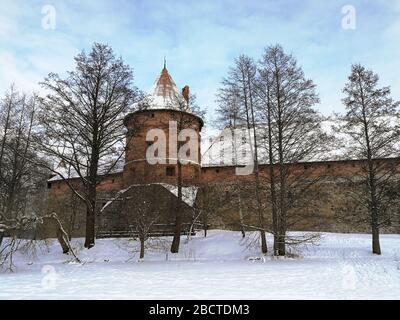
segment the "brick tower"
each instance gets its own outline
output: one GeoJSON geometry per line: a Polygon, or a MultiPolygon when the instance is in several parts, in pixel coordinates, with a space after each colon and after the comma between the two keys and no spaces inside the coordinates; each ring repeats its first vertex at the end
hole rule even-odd
{"type": "MultiPolygon", "coordinates": [[[[124,122],[127,129],[125,163],[123,175],[124,185],[128,186],[133,184],[160,183],[176,184],[178,168],[177,161],[177,155],[174,149],[178,150],[179,146],[174,129],[174,125],[179,133],[184,129],[191,129],[196,133],[197,145],[197,156],[194,161],[182,165],[182,176],[184,185],[195,185],[199,182],[201,170],[200,135],[204,120],[192,113],[189,107],[189,87],[185,86],[180,92],[164,65],[160,75],[155,82],[151,92],[140,102],[135,106],[136,111],[129,114],[125,117],[124,122]],[[154,143],[158,142],[157,138],[145,140],[151,130],[161,130],[164,134],[166,143],[164,151],[158,150],[154,153],[158,163],[153,165],[146,154],[149,147],[154,143]]],[[[181,144],[185,144],[184,140],[181,144]]]]}

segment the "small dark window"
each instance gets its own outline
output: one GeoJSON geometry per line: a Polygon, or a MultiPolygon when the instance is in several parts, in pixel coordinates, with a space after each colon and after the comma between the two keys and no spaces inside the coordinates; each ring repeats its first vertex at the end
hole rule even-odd
{"type": "Polygon", "coordinates": [[[330,169],[331,167],[330,163],[329,165],[328,163],[327,168],[330,169]]]}
{"type": "Polygon", "coordinates": [[[47,188],[50,189],[51,189],[52,185],[49,181],[47,184],[47,188]]]}
{"type": "Polygon", "coordinates": [[[167,167],[166,170],[166,175],[169,176],[175,176],[175,167],[167,167]]]}
{"type": "Polygon", "coordinates": [[[216,173],[219,173],[219,169],[216,169],[216,173]]]}
{"type": "Polygon", "coordinates": [[[308,165],[304,165],[304,169],[307,170],[308,169],[308,165]]]}
{"type": "Polygon", "coordinates": [[[155,116],[155,114],[153,113],[151,113],[151,118],[154,118],[155,116]]]}
{"type": "Polygon", "coordinates": [[[115,181],[115,179],[112,179],[112,183],[116,182],[115,181]]]}

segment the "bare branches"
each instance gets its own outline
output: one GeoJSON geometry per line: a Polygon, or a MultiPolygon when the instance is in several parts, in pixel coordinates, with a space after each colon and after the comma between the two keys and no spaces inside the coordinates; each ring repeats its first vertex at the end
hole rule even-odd
{"type": "Polygon", "coordinates": [[[261,118],[267,122],[266,131],[265,147],[268,151],[269,163],[269,187],[273,217],[274,253],[278,255],[285,255],[286,234],[291,216],[303,204],[300,200],[304,194],[309,194],[311,185],[316,182],[306,171],[295,170],[296,166],[291,166],[312,159],[321,149],[325,145],[327,137],[323,134],[320,126],[321,118],[313,107],[319,100],[318,96],[315,91],[315,85],[312,80],[306,79],[302,70],[297,64],[296,60],[292,55],[286,54],[280,45],[267,47],[259,64],[259,75],[257,81],[257,96],[259,100],[259,109],[261,118]],[[277,170],[273,169],[276,165],[277,170]]]}
{"type": "Polygon", "coordinates": [[[20,247],[19,245],[22,241],[19,236],[23,232],[27,230],[36,230],[39,225],[48,223],[53,220],[56,224],[58,240],[65,254],[71,253],[76,262],[80,263],[80,260],[76,254],[69,241],[69,237],[56,213],[53,212],[42,216],[24,216],[13,219],[8,219],[3,215],[0,214],[0,233],[1,237],[0,246],[0,266],[6,266],[6,270],[13,271],[15,266],[14,263],[13,256],[20,247]],[[3,241],[3,234],[7,235],[6,241],[3,241]]]}
{"type": "Polygon", "coordinates": [[[75,69],[69,72],[67,77],[62,79],[56,74],[50,74],[42,83],[43,87],[49,92],[45,98],[41,99],[40,118],[41,134],[35,141],[38,147],[52,160],[60,164],[51,170],[66,181],[70,178],[70,174],[80,179],[78,185],[67,182],[71,190],[85,202],[87,210],[86,227],[87,225],[85,247],[89,248],[94,245],[95,216],[96,200],[96,186],[101,182],[102,177],[115,170],[122,157],[125,150],[124,142],[125,134],[123,119],[129,111],[137,95],[137,89],[132,86],[133,74],[129,66],[124,64],[121,58],[116,58],[111,48],[106,45],[95,43],[89,53],[82,52],[75,57],[75,69]],[[64,168],[68,168],[67,176],[64,168]]]}
{"type": "Polygon", "coordinates": [[[0,247],[0,267],[4,269],[5,269],[5,271],[13,272],[15,267],[14,261],[13,257],[15,252],[17,251],[20,240],[19,240],[15,237],[11,237],[3,247],[0,247]]]}
{"type": "Polygon", "coordinates": [[[40,191],[40,187],[47,178],[46,173],[32,163],[39,161],[39,155],[32,145],[32,138],[34,134],[36,126],[36,120],[37,96],[34,94],[29,96],[16,90],[13,85],[0,102],[0,139],[1,143],[0,148],[0,213],[9,218],[14,218],[20,215],[25,215],[26,208],[30,207],[36,196],[40,191]],[[28,158],[33,161],[27,161],[28,158]]]}
{"type": "Polygon", "coordinates": [[[397,168],[400,162],[397,156],[400,133],[400,128],[398,124],[400,102],[394,101],[390,96],[390,87],[377,88],[379,77],[370,70],[359,64],[355,64],[343,90],[345,95],[343,102],[346,108],[346,114],[341,118],[345,121],[339,128],[350,138],[353,146],[348,155],[365,160],[358,175],[364,180],[349,192],[356,194],[355,200],[359,207],[365,207],[368,214],[373,237],[372,246],[373,253],[380,254],[379,229],[390,221],[387,216],[395,209],[397,201],[393,198],[393,188],[395,177],[398,173],[397,168]],[[382,161],[383,158],[394,158],[390,161],[382,161]]]}
{"type": "MultiPolygon", "coordinates": [[[[234,65],[229,71],[228,76],[223,82],[223,87],[219,90],[220,118],[230,127],[235,129],[238,122],[242,122],[246,124],[250,147],[252,164],[254,168],[255,190],[255,195],[257,207],[257,217],[260,230],[261,248],[263,254],[267,253],[267,245],[266,238],[263,226],[264,224],[264,214],[261,203],[261,192],[259,172],[259,157],[258,152],[259,144],[256,129],[256,113],[257,109],[255,96],[256,94],[256,85],[255,87],[257,68],[252,58],[241,54],[235,61],[234,65]]],[[[235,162],[237,162],[236,144],[234,147],[235,162]]],[[[233,135],[232,139],[236,139],[233,135]]]]}
{"type": "Polygon", "coordinates": [[[53,212],[45,216],[41,219],[52,219],[56,222],[57,226],[57,234],[58,240],[63,249],[63,253],[71,253],[73,256],[76,262],[81,263],[80,259],[78,257],[72,247],[69,240],[69,236],[67,232],[65,230],[60,220],[55,212],[53,212]]]}

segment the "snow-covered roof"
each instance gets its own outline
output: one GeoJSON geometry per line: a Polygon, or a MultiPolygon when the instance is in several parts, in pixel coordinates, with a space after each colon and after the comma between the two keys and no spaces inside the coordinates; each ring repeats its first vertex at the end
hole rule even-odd
{"type": "MultiPolygon", "coordinates": [[[[191,186],[187,187],[182,187],[182,200],[187,204],[192,207],[194,204],[196,199],[198,188],[199,187],[194,186],[191,186]]],[[[178,195],[178,186],[162,183],[159,184],[161,185],[177,197],[178,195]]]]}
{"type": "MultiPolygon", "coordinates": [[[[178,197],[178,187],[176,186],[164,183],[153,183],[149,184],[134,184],[117,192],[115,196],[104,204],[100,211],[102,212],[112,203],[119,198],[125,193],[134,187],[138,187],[154,185],[159,185],[163,187],[175,196],[178,197]]],[[[194,186],[189,186],[187,187],[182,187],[182,201],[191,207],[193,207],[195,202],[198,190],[198,187],[194,186]]]]}
{"type": "Polygon", "coordinates": [[[136,104],[136,109],[155,110],[170,109],[175,110],[186,111],[190,111],[184,98],[181,92],[176,85],[165,66],[156,80],[150,92],[146,95],[144,99],[136,104]],[[181,110],[186,109],[188,110],[181,110]]]}
{"type": "MultiPolygon", "coordinates": [[[[116,161],[117,160],[107,158],[100,163],[99,168],[99,175],[115,174],[122,173],[125,164],[123,156],[116,161]],[[109,166],[112,165],[112,168],[109,166]]],[[[80,177],[76,170],[70,166],[66,165],[65,162],[61,161],[55,166],[54,170],[60,174],[55,174],[47,181],[50,182],[59,181],[59,180],[76,178],[80,177]]],[[[84,166],[81,170],[81,174],[83,174],[88,170],[84,166]]]]}
{"type": "MultiPolygon", "coordinates": [[[[202,148],[203,152],[202,157],[202,167],[209,167],[243,165],[251,164],[253,160],[254,150],[254,142],[253,129],[248,130],[246,126],[242,126],[234,129],[228,127],[222,130],[213,138],[202,139],[202,148]]],[[[258,149],[258,159],[260,164],[264,164],[268,163],[267,135],[267,126],[264,124],[258,124],[256,130],[258,149]]],[[[306,161],[316,161],[325,160],[329,158],[332,160],[333,155],[329,156],[325,151],[320,154],[313,154],[313,159],[303,159],[306,161]]],[[[330,126],[328,123],[324,127],[328,131],[330,126]]]]}

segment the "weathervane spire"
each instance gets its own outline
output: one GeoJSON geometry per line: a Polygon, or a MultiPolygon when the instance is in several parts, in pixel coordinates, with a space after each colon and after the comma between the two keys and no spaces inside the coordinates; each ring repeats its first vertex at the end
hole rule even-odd
{"type": "Polygon", "coordinates": [[[166,69],[166,57],[164,54],[164,69],[166,69]]]}

